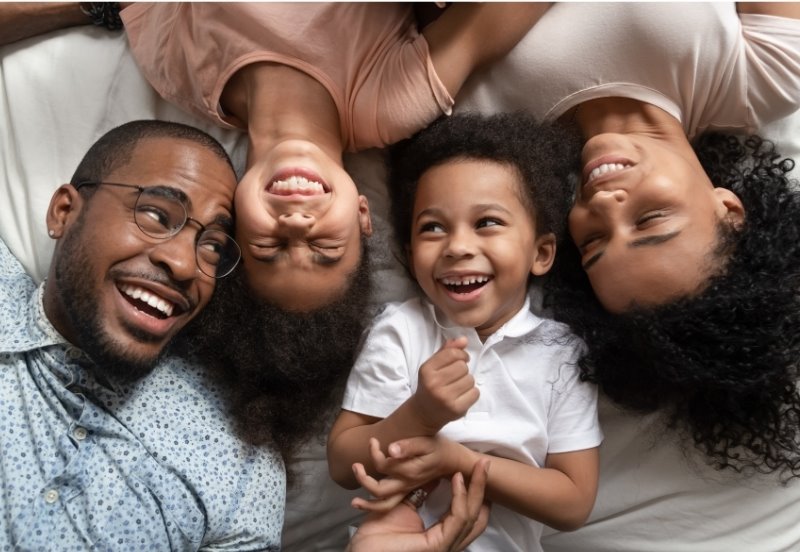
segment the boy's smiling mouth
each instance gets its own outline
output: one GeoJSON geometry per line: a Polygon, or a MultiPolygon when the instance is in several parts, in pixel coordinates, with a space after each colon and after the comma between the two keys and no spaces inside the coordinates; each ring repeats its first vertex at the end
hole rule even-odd
{"type": "Polygon", "coordinates": [[[451,276],[439,278],[439,281],[447,290],[453,293],[466,295],[478,290],[485,286],[492,278],[492,276],[484,275],[468,275],[464,276],[451,276]]]}

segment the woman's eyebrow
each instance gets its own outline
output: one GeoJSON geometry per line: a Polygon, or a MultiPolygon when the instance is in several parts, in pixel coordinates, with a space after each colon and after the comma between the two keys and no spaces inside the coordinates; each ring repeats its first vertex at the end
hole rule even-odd
{"type": "MultiPolygon", "coordinates": [[[[659,245],[677,237],[682,232],[679,230],[671,232],[638,238],[628,243],[628,247],[633,248],[659,245]]],[[[582,268],[585,272],[602,257],[604,250],[598,252],[582,264],[582,268]]]]}
{"type": "Polygon", "coordinates": [[[676,231],[655,235],[647,236],[635,239],[628,243],[628,247],[637,247],[659,245],[677,237],[681,233],[681,229],[676,231]]]}

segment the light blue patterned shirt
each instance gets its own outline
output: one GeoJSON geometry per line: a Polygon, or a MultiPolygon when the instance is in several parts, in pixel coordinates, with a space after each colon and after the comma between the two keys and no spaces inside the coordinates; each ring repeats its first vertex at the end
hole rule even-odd
{"type": "Polygon", "coordinates": [[[60,336],[43,314],[42,293],[0,240],[0,550],[112,550],[116,551],[219,550],[279,550],[285,495],[285,471],[279,455],[268,449],[247,446],[234,436],[220,391],[192,366],[176,358],[161,363],[149,376],[127,387],[116,387],[94,377],[90,359],[60,336]]]}

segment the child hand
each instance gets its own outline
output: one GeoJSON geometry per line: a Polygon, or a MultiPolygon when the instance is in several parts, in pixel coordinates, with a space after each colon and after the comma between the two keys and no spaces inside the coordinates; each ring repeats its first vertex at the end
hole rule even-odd
{"type": "MultiPolygon", "coordinates": [[[[402,441],[402,443],[419,439],[433,442],[425,444],[421,443],[413,449],[426,452],[425,456],[419,456],[407,453],[401,457],[395,458],[384,454],[377,439],[371,438],[369,442],[370,456],[376,471],[387,476],[379,480],[368,475],[363,465],[359,463],[353,464],[353,470],[357,481],[374,497],[380,500],[388,499],[386,503],[390,507],[396,504],[410,491],[422,486],[431,481],[438,481],[439,476],[451,474],[439,471],[439,459],[434,453],[437,449],[436,438],[421,437],[402,441]]],[[[390,452],[395,444],[389,446],[390,452]]]]}
{"type": "Polygon", "coordinates": [[[415,410],[424,426],[428,428],[431,436],[449,422],[461,418],[478,399],[479,392],[466,364],[470,356],[466,353],[467,337],[460,337],[448,341],[429,359],[421,366],[418,377],[418,387],[412,398],[415,404],[415,410]]]}

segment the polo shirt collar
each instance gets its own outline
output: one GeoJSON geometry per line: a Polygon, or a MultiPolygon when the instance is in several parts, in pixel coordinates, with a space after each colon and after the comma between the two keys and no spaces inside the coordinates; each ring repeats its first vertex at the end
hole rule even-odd
{"type": "MultiPolygon", "coordinates": [[[[518,338],[533,332],[544,320],[530,311],[530,298],[527,297],[521,309],[517,313],[486,340],[486,343],[500,341],[506,338],[518,338]]],[[[462,328],[452,322],[437,308],[429,301],[425,301],[432,314],[433,320],[448,338],[464,334],[466,330],[474,333],[477,339],[477,333],[474,328],[462,328]]]]}

